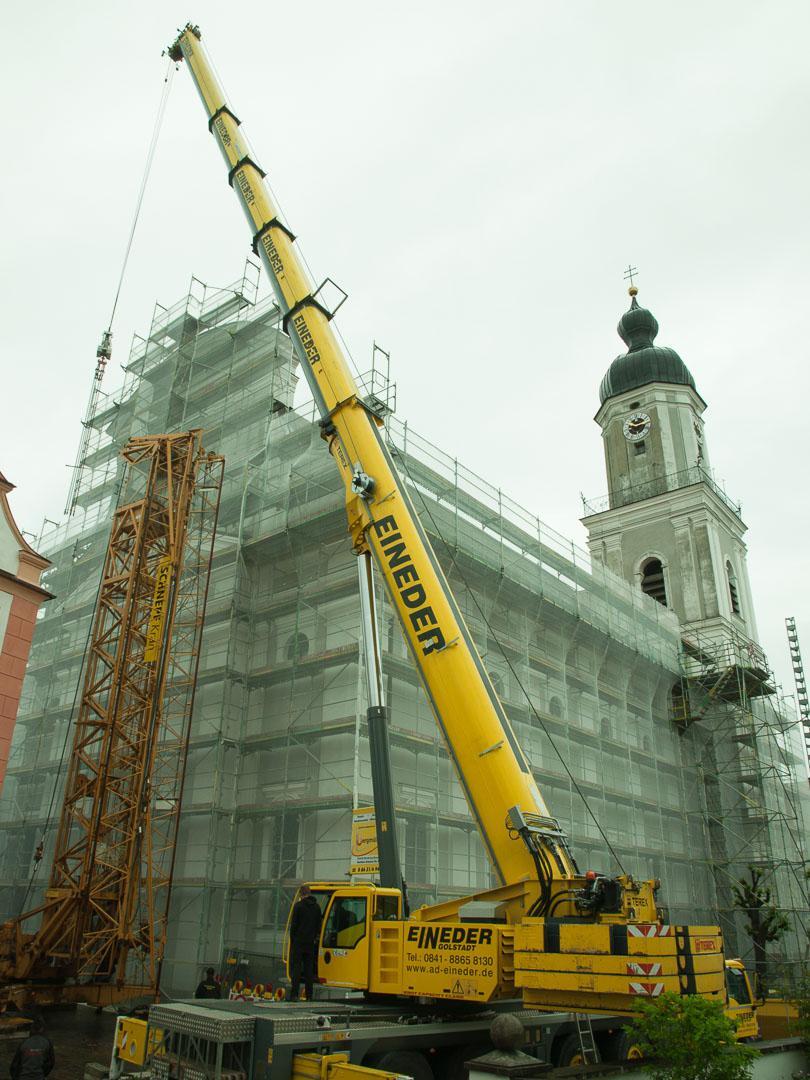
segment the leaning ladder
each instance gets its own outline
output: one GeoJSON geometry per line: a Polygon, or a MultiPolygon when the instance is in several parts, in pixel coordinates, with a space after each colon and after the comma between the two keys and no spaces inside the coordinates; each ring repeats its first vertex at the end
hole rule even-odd
{"type": "Polygon", "coordinates": [[[599,1063],[600,1059],[598,1049],[596,1045],[591,1019],[589,1014],[574,1012],[572,1016],[576,1029],[582,1055],[583,1064],[592,1064],[599,1063]]]}

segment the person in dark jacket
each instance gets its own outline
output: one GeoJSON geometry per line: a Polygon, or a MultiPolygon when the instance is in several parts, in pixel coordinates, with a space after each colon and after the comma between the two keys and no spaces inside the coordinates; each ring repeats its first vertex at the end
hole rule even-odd
{"type": "Polygon", "coordinates": [[[41,1080],[49,1075],[55,1064],[54,1052],[52,1042],[44,1035],[44,1023],[41,1017],[36,1017],[31,1026],[31,1033],[21,1044],[17,1050],[10,1064],[10,1075],[13,1080],[41,1080]]]}
{"type": "Polygon", "coordinates": [[[219,999],[221,995],[219,985],[215,979],[215,973],[213,968],[209,967],[206,971],[206,977],[198,984],[194,995],[195,999],[219,999]]]}
{"type": "Polygon", "coordinates": [[[313,985],[315,974],[315,963],[322,916],[320,906],[307,885],[301,885],[299,899],[294,906],[290,924],[290,952],[289,959],[291,986],[291,1000],[298,1001],[300,985],[303,980],[306,1001],[311,1001],[313,997],[313,985]]]}

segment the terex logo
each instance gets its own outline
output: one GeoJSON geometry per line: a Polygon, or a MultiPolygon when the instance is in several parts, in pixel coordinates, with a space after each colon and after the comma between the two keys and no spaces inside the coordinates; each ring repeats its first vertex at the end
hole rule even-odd
{"type": "Polygon", "coordinates": [[[429,925],[427,926],[413,926],[408,929],[407,939],[408,943],[416,944],[417,948],[432,949],[452,945],[491,945],[493,932],[491,928],[481,927],[441,926],[429,925]]]}
{"type": "Polygon", "coordinates": [[[408,616],[425,655],[444,647],[445,640],[432,607],[426,603],[426,593],[392,514],[375,521],[374,526],[384,556],[391,570],[394,583],[403,604],[408,609],[408,616]]]}
{"type": "Polygon", "coordinates": [[[717,951],[717,944],[715,939],[707,938],[695,938],[693,942],[695,952],[706,952],[717,951]]]}

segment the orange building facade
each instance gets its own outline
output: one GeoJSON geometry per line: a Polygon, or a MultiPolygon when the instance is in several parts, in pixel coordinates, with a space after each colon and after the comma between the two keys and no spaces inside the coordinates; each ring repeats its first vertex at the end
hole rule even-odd
{"type": "Polygon", "coordinates": [[[40,586],[41,575],[50,564],[49,560],[40,555],[26,542],[14,520],[8,502],[8,494],[14,487],[0,472],[0,790],[4,780],[26,667],[39,608],[52,595],[40,586]]]}

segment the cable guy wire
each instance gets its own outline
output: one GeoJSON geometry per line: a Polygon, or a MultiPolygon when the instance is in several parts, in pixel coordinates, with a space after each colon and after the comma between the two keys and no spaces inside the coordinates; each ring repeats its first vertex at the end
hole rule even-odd
{"type": "Polygon", "coordinates": [[[397,456],[413,488],[417,492],[423,508],[436,534],[446,549],[450,559],[466,588],[483,622],[496,644],[528,704],[529,708],[549,741],[573,787],[581,799],[588,813],[593,820],[598,831],[621,871],[626,874],[625,868],[596,816],[591,808],[587,798],[574,777],[549,730],[532,702],[529,694],[485,613],[457,560],[454,551],[444,538],[419,485],[411,475],[405,455],[397,449],[397,456]]]}
{"type": "Polygon", "coordinates": [[[163,87],[152,134],[147,154],[146,162],[137,198],[135,210],[127,243],[108,326],[107,333],[111,332],[113,322],[128,262],[149,176],[153,162],[170,92],[175,66],[173,62],[169,61],[166,74],[163,81],[163,87]]]}

